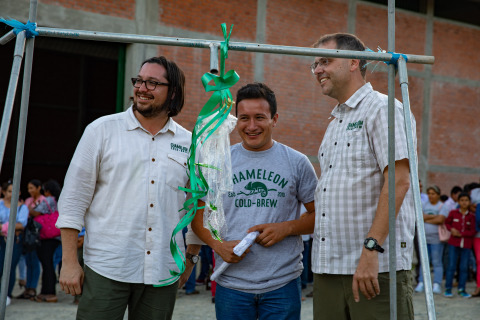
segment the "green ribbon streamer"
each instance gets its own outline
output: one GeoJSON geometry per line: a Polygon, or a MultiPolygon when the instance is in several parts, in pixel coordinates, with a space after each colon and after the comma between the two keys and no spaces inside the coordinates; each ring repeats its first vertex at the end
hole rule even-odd
{"type": "MultiPolygon", "coordinates": [[[[192,142],[189,150],[188,167],[187,172],[190,179],[190,188],[179,187],[179,189],[191,194],[191,197],[184,202],[183,207],[180,211],[185,210],[186,214],[179,222],[173,231],[170,242],[170,250],[179,271],[170,270],[171,277],[159,281],[155,287],[167,286],[176,282],[185,270],[185,258],[177,243],[175,238],[176,234],[191,223],[198,209],[204,209],[205,207],[198,207],[198,200],[206,196],[208,192],[209,187],[202,172],[202,167],[213,168],[209,165],[195,162],[198,147],[213,134],[228,116],[233,106],[233,98],[229,89],[239,81],[240,77],[234,70],[230,70],[225,75],[225,61],[228,57],[228,44],[233,28],[233,23],[231,26],[230,31],[227,36],[227,28],[225,22],[221,26],[224,38],[220,46],[220,75],[215,75],[210,73],[206,73],[202,76],[201,80],[206,92],[212,92],[212,95],[202,108],[197,119],[192,135],[192,142]],[[205,118],[214,115],[203,128],[199,129],[205,118]],[[208,133],[203,141],[201,141],[201,137],[207,131],[208,133]]],[[[210,231],[217,240],[222,241],[218,232],[211,226],[210,231]]]]}

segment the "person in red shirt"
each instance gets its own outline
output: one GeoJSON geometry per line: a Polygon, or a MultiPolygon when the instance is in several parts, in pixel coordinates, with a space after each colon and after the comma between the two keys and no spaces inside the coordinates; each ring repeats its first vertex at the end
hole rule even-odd
{"type": "Polygon", "coordinates": [[[471,199],[467,193],[461,193],[458,198],[459,209],[451,210],[445,222],[445,226],[452,233],[448,242],[449,248],[449,264],[446,275],[446,281],[445,285],[446,289],[444,296],[447,297],[452,297],[452,284],[458,258],[460,258],[458,293],[461,297],[469,298],[472,296],[465,291],[465,287],[468,274],[468,262],[473,243],[473,238],[476,233],[475,224],[475,214],[469,210],[471,199]]]}

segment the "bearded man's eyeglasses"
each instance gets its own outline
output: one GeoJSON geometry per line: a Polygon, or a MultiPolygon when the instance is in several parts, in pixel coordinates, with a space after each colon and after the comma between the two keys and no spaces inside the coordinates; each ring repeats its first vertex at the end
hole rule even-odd
{"type": "Polygon", "coordinates": [[[144,80],[140,78],[131,78],[132,84],[135,88],[140,88],[144,82],[146,87],[149,90],[154,90],[158,85],[165,86],[169,86],[169,83],[157,82],[158,81],[148,80],[144,80]]]}

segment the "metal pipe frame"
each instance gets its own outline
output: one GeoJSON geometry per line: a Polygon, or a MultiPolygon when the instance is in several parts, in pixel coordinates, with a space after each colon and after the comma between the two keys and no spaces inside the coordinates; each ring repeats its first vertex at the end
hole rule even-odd
{"type": "Polygon", "coordinates": [[[404,118],[405,122],[405,129],[407,137],[407,142],[409,159],[411,187],[413,188],[414,204],[416,215],[416,222],[420,253],[420,257],[425,287],[425,296],[427,307],[428,320],[436,320],[435,308],[431,283],[431,279],[426,240],[422,210],[418,173],[418,161],[416,149],[416,144],[414,143],[412,122],[410,106],[408,86],[408,78],[405,58],[400,57],[398,61],[399,78],[402,94],[404,118]]]}
{"type": "Polygon", "coordinates": [[[25,49],[25,32],[22,32],[17,35],[15,47],[14,56],[7,94],[2,120],[0,128],[0,172],[1,170],[5,151],[9,128],[10,123],[13,110],[14,103],[16,91],[18,84],[19,76],[24,53],[25,49]]]}
{"type": "MultiPolygon", "coordinates": [[[[19,197],[21,175],[23,163],[24,146],[29,102],[32,65],[33,60],[34,38],[30,38],[26,40],[25,53],[25,60],[21,103],[19,124],[14,172],[13,183],[13,192],[11,201],[9,221],[9,226],[6,247],[3,274],[1,283],[0,298],[0,319],[5,319],[6,304],[6,300],[10,276],[10,272],[15,272],[15,270],[11,270],[11,266],[13,249],[13,244],[15,236],[15,230],[17,210],[17,205],[19,197]]],[[[37,0],[30,0],[29,21],[36,22],[37,6],[37,0]]]]}
{"type": "Polygon", "coordinates": [[[210,49],[210,73],[214,74],[218,74],[219,72],[219,54],[218,56],[219,45],[216,43],[212,43],[209,45],[210,49]]]}
{"type": "Polygon", "coordinates": [[[9,32],[2,37],[0,39],[0,45],[4,45],[14,38],[15,38],[15,35],[13,30],[10,30],[9,32]]]}
{"type": "MultiPolygon", "coordinates": [[[[150,36],[131,34],[125,34],[89,31],[67,29],[53,28],[37,27],[36,31],[42,36],[83,40],[94,40],[112,42],[137,43],[176,46],[200,48],[210,49],[210,44],[215,43],[220,46],[221,41],[181,38],[154,36],[150,36]]],[[[319,56],[356,59],[361,59],[381,61],[391,61],[393,55],[390,53],[379,53],[364,51],[339,50],[312,48],[285,46],[251,43],[229,42],[229,50],[293,55],[297,55],[317,57],[319,56]]],[[[430,64],[434,64],[434,57],[430,56],[406,54],[409,63],[430,64]]]]}
{"type": "MultiPolygon", "coordinates": [[[[389,277],[390,311],[390,320],[397,320],[397,303],[396,248],[396,217],[395,168],[395,94],[395,65],[391,64],[388,67],[388,169],[388,194],[389,238],[389,277]]],[[[395,52],[395,0],[388,0],[388,51],[395,52]]]]}

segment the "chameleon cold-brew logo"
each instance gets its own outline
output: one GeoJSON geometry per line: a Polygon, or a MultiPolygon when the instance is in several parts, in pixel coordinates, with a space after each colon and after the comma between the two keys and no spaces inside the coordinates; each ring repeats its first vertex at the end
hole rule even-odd
{"type": "Polygon", "coordinates": [[[277,191],[277,189],[268,189],[265,184],[264,184],[260,182],[249,182],[245,187],[245,188],[248,192],[249,193],[245,193],[242,191],[238,192],[238,195],[242,194],[244,195],[251,196],[249,195],[259,194],[259,192],[262,197],[267,197],[269,191],[277,191]]]}
{"type": "Polygon", "coordinates": [[[250,170],[241,171],[233,174],[233,181],[234,185],[242,185],[242,188],[236,187],[237,192],[229,192],[228,197],[235,197],[235,207],[277,207],[278,198],[285,198],[285,193],[283,190],[287,185],[289,181],[275,172],[262,169],[252,169],[250,170]],[[267,187],[273,184],[277,185],[274,187],[267,187]]]}

